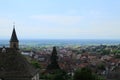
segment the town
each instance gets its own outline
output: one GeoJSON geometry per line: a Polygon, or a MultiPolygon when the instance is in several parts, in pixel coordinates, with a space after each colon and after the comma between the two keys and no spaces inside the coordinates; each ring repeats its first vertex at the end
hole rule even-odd
{"type": "Polygon", "coordinates": [[[0,3],[0,61],[0,80],[120,80],[120,9],[120,0],[1,0],[0,3]]]}
{"type": "Polygon", "coordinates": [[[1,47],[0,50],[1,51],[0,54],[0,79],[3,80],[17,80],[15,79],[24,80],[42,80],[40,79],[47,80],[80,80],[78,79],[85,80],[119,80],[120,78],[119,74],[120,72],[120,44],[116,45],[94,45],[74,46],[59,46],[61,45],[55,46],[46,46],[48,47],[42,46],[36,46],[35,48],[35,45],[30,47],[26,46],[20,46],[19,44],[19,40],[17,37],[16,31],[15,29],[15,25],[13,25],[13,31],[10,40],[9,47],[5,46],[1,47]]]}
{"type": "MultiPolygon", "coordinates": [[[[90,46],[71,47],[67,47],[59,46],[55,47],[57,48],[58,63],[61,69],[65,70],[67,73],[73,75],[74,71],[80,68],[86,67],[90,67],[92,70],[94,72],[99,75],[101,75],[108,79],[112,80],[113,79],[119,80],[120,79],[119,75],[120,71],[120,45],[92,45],[90,46]]],[[[37,51],[33,49],[29,50],[25,49],[27,48],[22,48],[22,54],[26,56],[28,58],[29,56],[29,59],[38,61],[39,64],[41,69],[41,73],[44,72],[44,71],[49,63],[50,63],[50,56],[52,51],[52,47],[48,47],[46,48],[44,47],[37,50],[37,51]]]]}

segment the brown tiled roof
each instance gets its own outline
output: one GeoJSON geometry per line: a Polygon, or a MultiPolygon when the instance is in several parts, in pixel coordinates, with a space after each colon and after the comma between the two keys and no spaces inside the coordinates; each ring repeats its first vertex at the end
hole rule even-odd
{"type": "Polygon", "coordinates": [[[12,80],[14,79],[19,80],[21,77],[21,80],[27,80],[29,77],[29,79],[35,75],[38,71],[38,70],[33,67],[26,59],[26,58],[17,51],[13,49],[9,48],[6,48],[6,52],[2,53],[2,48],[0,48],[0,78],[5,78],[3,79],[7,80],[5,79],[12,80]],[[17,79],[18,77],[19,79],[17,79]]]}

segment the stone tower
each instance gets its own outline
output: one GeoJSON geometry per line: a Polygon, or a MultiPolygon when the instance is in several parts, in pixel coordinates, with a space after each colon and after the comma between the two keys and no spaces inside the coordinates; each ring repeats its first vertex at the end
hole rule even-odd
{"type": "Polygon", "coordinates": [[[19,48],[19,41],[16,34],[15,27],[15,23],[13,26],[13,30],[12,35],[10,41],[10,48],[20,49],[19,48]]]}

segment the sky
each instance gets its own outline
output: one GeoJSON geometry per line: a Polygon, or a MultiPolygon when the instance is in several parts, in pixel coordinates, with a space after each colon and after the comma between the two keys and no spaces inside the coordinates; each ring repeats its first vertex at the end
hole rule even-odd
{"type": "Polygon", "coordinates": [[[13,28],[13,24],[15,21],[15,26],[17,34],[19,39],[120,39],[120,0],[0,0],[0,39],[8,39],[12,36],[11,35],[13,28]]]}

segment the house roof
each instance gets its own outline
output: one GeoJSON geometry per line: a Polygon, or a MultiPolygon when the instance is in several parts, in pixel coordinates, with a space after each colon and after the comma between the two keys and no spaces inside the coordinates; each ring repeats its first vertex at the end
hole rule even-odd
{"type": "Polygon", "coordinates": [[[26,59],[26,58],[17,51],[13,49],[9,48],[5,48],[6,50],[6,52],[4,53],[2,52],[2,48],[0,48],[0,78],[8,79],[6,78],[8,78],[12,80],[13,78],[17,78],[15,79],[19,78],[23,78],[23,79],[24,80],[24,78],[31,78],[32,77],[37,73],[38,73],[39,70],[34,68],[26,59]]]}

